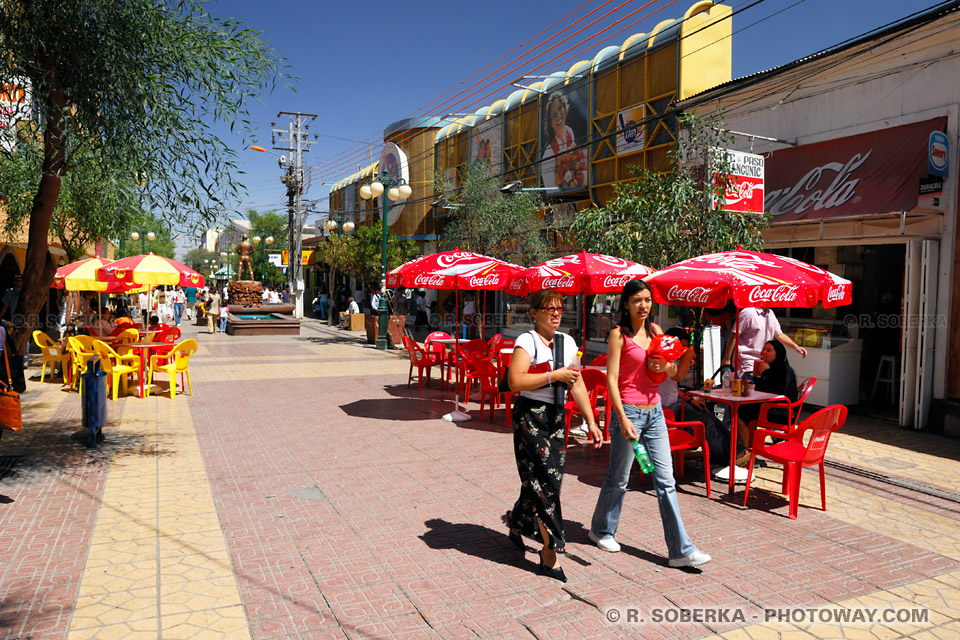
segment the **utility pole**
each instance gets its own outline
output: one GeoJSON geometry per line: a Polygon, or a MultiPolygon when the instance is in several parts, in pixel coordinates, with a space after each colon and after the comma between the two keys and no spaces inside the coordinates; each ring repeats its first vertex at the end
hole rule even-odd
{"type": "Polygon", "coordinates": [[[279,112],[278,117],[288,115],[291,120],[286,130],[273,128],[272,134],[273,150],[287,153],[284,176],[280,180],[286,186],[288,199],[288,258],[287,281],[294,299],[294,316],[303,319],[303,292],[305,287],[302,264],[302,245],[304,176],[302,156],[315,141],[308,140],[309,122],[318,118],[317,114],[306,114],[298,112],[279,112]]]}

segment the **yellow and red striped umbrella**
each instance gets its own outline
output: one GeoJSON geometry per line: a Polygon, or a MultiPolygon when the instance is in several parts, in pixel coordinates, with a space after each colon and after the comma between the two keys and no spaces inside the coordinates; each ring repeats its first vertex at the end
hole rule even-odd
{"type": "Polygon", "coordinates": [[[202,274],[172,259],[150,253],[151,254],[131,256],[114,262],[97,270],[97,279],[103,282],[120,282],[128,284],[155,286],[163,285],[174,286],[178,285],[186,287],[202,287],[204,283],[204,278],[202,274]]]}
{"type": "Polygon", "coordinates": [[[134,293],[146,289],[146,287],[119,282],[104,282],[97,279],[97,270],[113,263],[113,261],[99,257],[74,262],[59,268],[54,277],[53,287],[70,291],[93,291],[103,293],[134,293]]]}

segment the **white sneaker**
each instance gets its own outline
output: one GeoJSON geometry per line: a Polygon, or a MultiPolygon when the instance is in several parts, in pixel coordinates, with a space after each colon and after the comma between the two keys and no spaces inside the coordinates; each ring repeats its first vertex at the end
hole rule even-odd
{"type": "MultiPolygon", "coordinates": [[[[740,467],[734,467],[734,480],[735,484],[745,484],[749,475],[747,469],[740,467]]],[[[730,467],[723,467],[713,473],[713,479],[723,482],[728,482],[729,480],[730,467]]]]}
{"type": "Polygon", "coordinates": [[[569,432],[572,435],[581,436],[585,436],[589,433],[588,429],[585,425],[581,425],[576,427],[571,428],[569,432]]]}
{"type": "Polygon", "coordinates": [[[670,559],[668,563],[670,567],[697,567],[705,564],[711,561],[711,556],[698,550],[684,557],[675,559],[670,559]]]}
{"type": "Polygon", "coordinates": [[[612,536],[603,538],[599,538],[593,531],[588,531],[588,537],[602,550],[613,553],[619,552],[622,548],[612,536]]]}

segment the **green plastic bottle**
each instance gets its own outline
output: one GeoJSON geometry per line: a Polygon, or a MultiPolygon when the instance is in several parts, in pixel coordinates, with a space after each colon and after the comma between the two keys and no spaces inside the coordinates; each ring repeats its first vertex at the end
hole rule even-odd
{"type": "Polygon", "coordinates": [[[633,447],[636,459],[642,471],[648,474],[654,472],[654,466],[643,444],[634,438],[631,442],[633,447]]]}

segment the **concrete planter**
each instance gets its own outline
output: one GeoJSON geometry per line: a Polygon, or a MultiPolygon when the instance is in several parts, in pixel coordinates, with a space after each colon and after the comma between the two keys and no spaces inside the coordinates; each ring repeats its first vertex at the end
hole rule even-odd
{"type": "MultiPolygon", "coordinates": [[[[397,346],[402,344],[402,338],[406,323],[406,316],[402,315],[393,315],[389,317],[388,334],[393,345],[397,346]]],[[[379,316],[367,315],[365,318],[365,326],[367,337],[368,344],[376,344],[379,331],[379,316]]]]}

